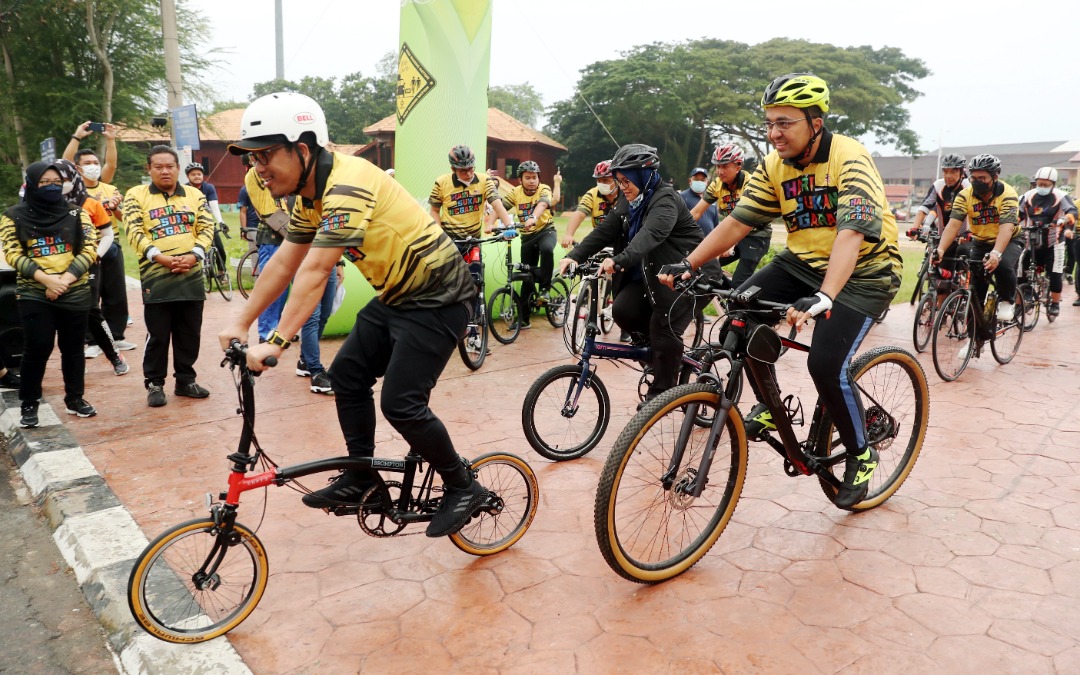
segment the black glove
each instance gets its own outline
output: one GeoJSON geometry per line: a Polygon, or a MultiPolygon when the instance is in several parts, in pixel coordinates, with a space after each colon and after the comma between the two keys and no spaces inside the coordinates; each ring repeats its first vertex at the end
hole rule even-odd
{"type": "Polygon", "coordinates": [[[833,302],[831,298],[823,292],[819,291],[815,295],[803,297],[795,301],[792,306],[796,311],[809,313],[812,317],[831,309],[833,302]]]}
{"type": "Polygon", "coordinates": [[[685,273],[693,271],[689,262],[685,259],[680,262],[662,265],[659,271],[659,275],[671,275],[676,277],[680,277],[685,273]]]}

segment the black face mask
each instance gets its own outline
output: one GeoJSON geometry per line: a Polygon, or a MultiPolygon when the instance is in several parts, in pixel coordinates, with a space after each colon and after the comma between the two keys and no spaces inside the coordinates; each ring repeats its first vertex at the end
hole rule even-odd
{"type": "Polygon", "coordinates": [[[38,199],[44,202],[52,204],[58,203],[64,197],[63,192],[63,187],[59,185],[48,185],[43,187],[39,187],[36,192],[36,195],[38,199]]]}
{"type": "Polygon", "coordinates": [[[993,183],[989,184],[977,181],[972,181],[972,191],[975,196],[981,198],[989,194],[993,188],[993,183]]]}

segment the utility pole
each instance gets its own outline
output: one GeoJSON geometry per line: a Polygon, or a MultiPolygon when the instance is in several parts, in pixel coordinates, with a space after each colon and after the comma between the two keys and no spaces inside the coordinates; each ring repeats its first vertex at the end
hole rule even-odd
{"type": "Polygon", "coordinates": [[[169,109],[177,108],[183,105],[183,99],[180,64],[175,0],[160,0],[162,20],[162,29],[164,45],[167,93],[167,102],[169,109]]]}
{"type": "Polygon", "coordinates": [[[283,11],[282,0],[275,0],[275,27],[276,49],[276,80],[284,80],[284,56],[283,33],[283,11]]]}

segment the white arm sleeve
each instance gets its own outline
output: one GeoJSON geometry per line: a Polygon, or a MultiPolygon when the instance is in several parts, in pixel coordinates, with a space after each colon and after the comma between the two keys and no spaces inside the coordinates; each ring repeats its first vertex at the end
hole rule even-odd
{"type": "Polygon", "coordinates": [[[215,219],[215,223],[223,222],[219,206],[219,202],[216,200],[208,201],[208,205],[215,219]]]}
{"type": "Polygon", "coordinates": [[[114,232],[111,224],[104,227],[98,230],[99,236],[99,240],[97,248],[97,255],[100,260],[110,248],[114,240],[114,232]]]}

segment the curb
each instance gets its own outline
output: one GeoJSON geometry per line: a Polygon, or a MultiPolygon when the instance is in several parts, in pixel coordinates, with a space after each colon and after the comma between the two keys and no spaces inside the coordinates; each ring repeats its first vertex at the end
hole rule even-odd
{"type": "Polygon", "coordinates": [[[252,673],[226,638],[220,638],[198,645],[176,645],[159,640],[144,632],[131,617],[127,599],[128,576],[136,558],[149,542],[128,511],[124,508],[47,402],[41,402],[39,410],[40,427],[32,429],[19,428],[20,406],[16,390],[0,390],[0,433],[7,439],[9,451],[35,500],[45,513],[59,551],[74,572],[79,586],[103,628],[124,672],[153,675],[192,672],[233,674],[252,673]]]}

